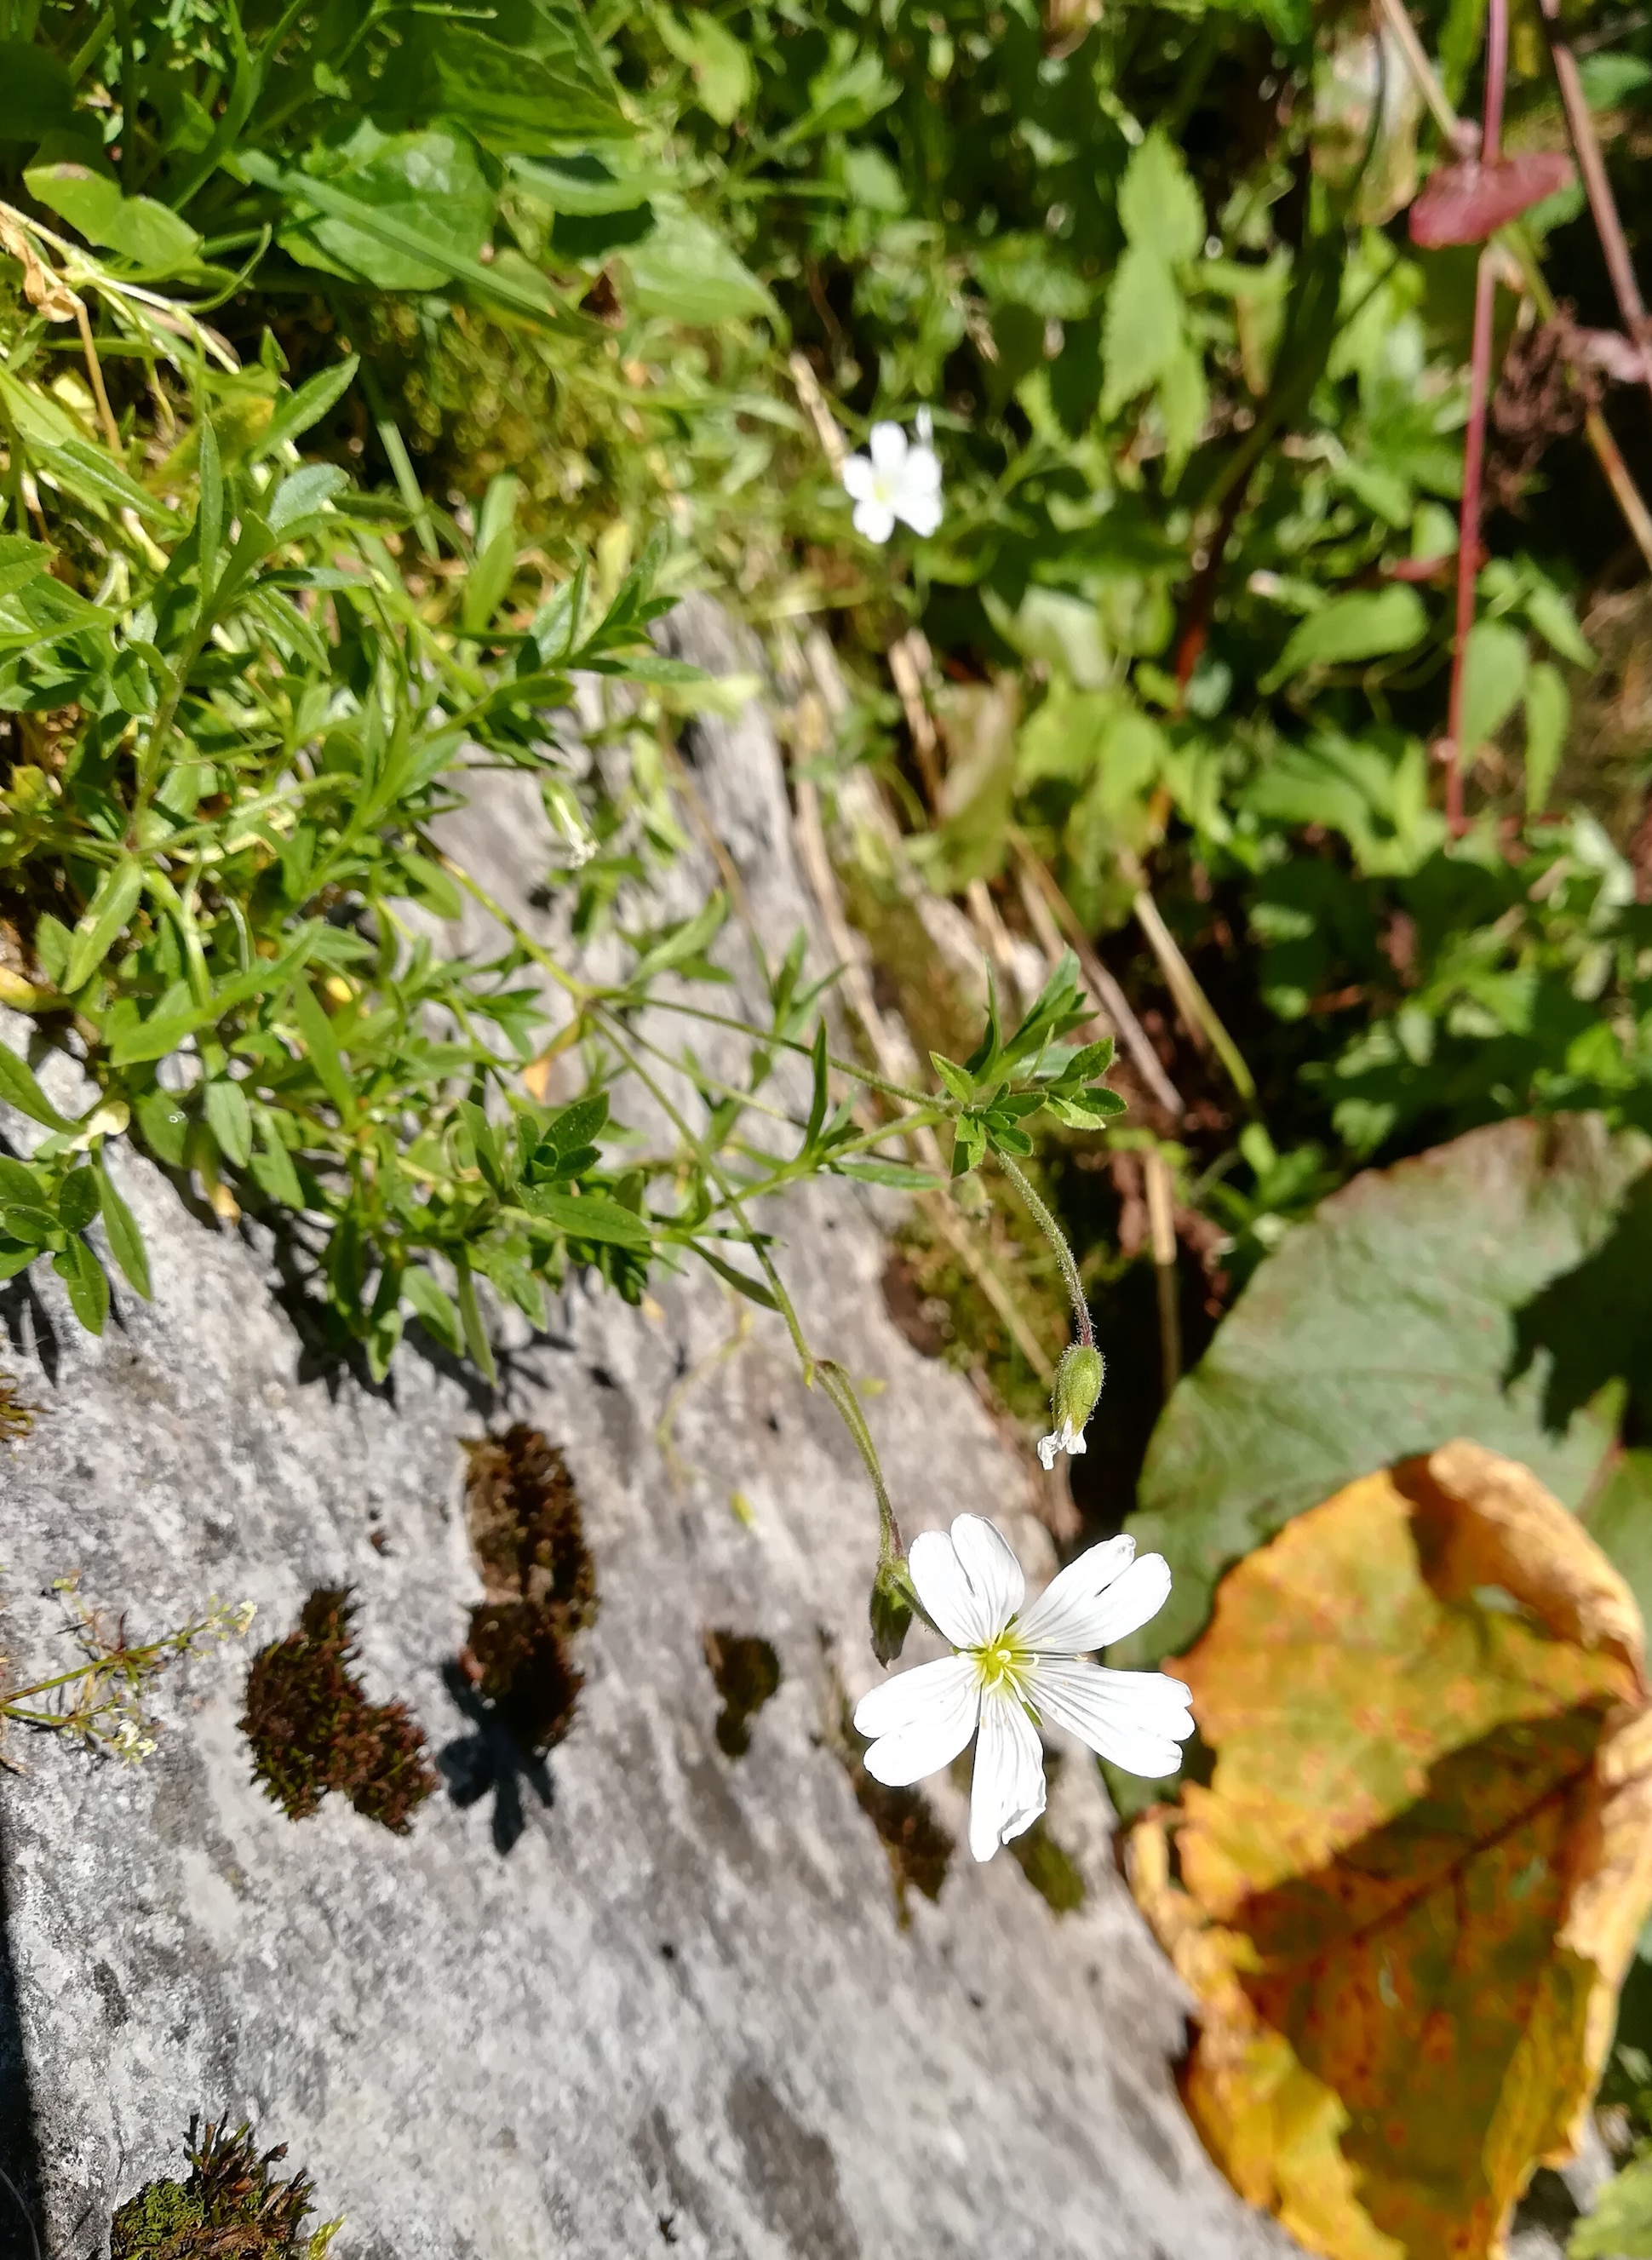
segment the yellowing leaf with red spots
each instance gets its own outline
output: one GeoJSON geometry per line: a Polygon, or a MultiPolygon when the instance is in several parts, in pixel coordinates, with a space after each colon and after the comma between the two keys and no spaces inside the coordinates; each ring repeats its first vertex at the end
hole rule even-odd
{"type": "Polygon", "coordinates": [[[1569,2156],[1611,2039],[1617,1991],[1652,1898],[1652,1715],[1646,1712],[1642,1625],[1629,1589],[1574,1518],[1520,1465],[1462,1441],[1355,1483],[1295,1520],[1223,1580],[1209,1629],[1177,1664],[1215,1765],[1207,1784],[1189,1781],[1179,1812],[1155,1811],[1132,1832],[1128,1863],[1134,1893],[1200,2005],[1184,2092],[1206,2143],[1240,2191],[1332,2260],[1473,2260],[1501,2254],[1511,2210],[1537,2163],[1569,2156]]]}

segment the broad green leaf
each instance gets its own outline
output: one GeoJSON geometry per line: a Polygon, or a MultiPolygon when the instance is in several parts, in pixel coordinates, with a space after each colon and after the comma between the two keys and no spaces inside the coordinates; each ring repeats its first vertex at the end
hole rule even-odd
{"type": "Polygon", "coordinates": [[[53,1105],[40,1087],[27,1062],[4,1043],[0,1041],[0,1101],[54,1133],[72,1133],[75,1126],[53,1105]]]}
{"type": "Polygon", "coordinates": [[[1572,1310],[1524,1322],[1520,1313],[1609,1242],[1648,1148],[1636,1134],[1608,1135],[1597,1118],[1570,1116],[1551,1123],[1505,1120],[1384,1170],[1366,1171],[1329,1198],[1264,1262],[1162,1413],[1148,1451],[1130,1527],[1142,1549],[1164,1552],[1175,1573],[1170,1599],[1154,1622],[1120,1645],[1114,1661],[1140,1664],[1184,1647],[1205,1621],[1219,1573],[1300,1513],[1359,1475],[1462,1436],[1525,1463],[1566,1505],[1582,1505],[1613,1440],[1609,1424],[1572,1386],[1551,1406],[1547,1395],[1560,1361],[1581,1355],[1572,1310]]]}
{"type": "Polygon", "coordinates": [[[89,1333],[100,1335],[107,1320],[110,1301],[108,1280],[95,1254],[84,1241],[72,1236],[65,1248],[53,1257],[54,1268],[64,1282],[74,1313],[89,1333]]]}
{"type": "Polygon", "coordinates": [[[1477,620],[1470,633],[1463,666],[1462,738],[1462,757],[1470,761],[1484,743],[1494,738],[1520,700],[1526,683],[1528,657],[1526,637],[1508,622],[1498,619],[1477,620]]]}
{"type": "Polygon", "coordinates": [[[297,522],[315,513],[349,486],[348,476],[338,465],[318,463],[304,465],[283,479],[268,504],[264,517],[273,535],[284,536],[297,522]]]}
{"type": "Polygon", "coordinates": [[[1592,669],[1597,656],[1578,627],[1571,604],[1559,590],[1545,583],[1541,583],[1526,596],[1525,608],[1530,622],[1559,654],[1581,668],[1592,669]]]}
{"type": "Polygon", "coordinates": [[[973,1097],[976,1078],[960,1065],[940,1053],[932,1050],[930,1054],[931,1063],[941,1083],[951,1097],[965,1103],[973,1097]]]}
{"type": "Polygon", "coordinates": [[[296,254],[311,240],[331,261],[387,290],[431,290],[458,274],[488,275],[476,258],[491,228],[497,202],[472,138],[461,128],[443,125],[388,136],[365,119],[325,170],[288,175],[249,151],[240,161],[251,176],[282,189],[290,200],[309,202],[320,215],[288,232],[296,254]]]}
{"type": "Polygon", "coordinates": [[[1375,590],[1350,592],[1333,598],[1298,624],[1289,639],[1278,662],[1262,687],[1270,689],[1308,667],[1351,663],[1399,653],[1422,641],[1427,632],[1427,613],[1420,597],[1409,586],[1396,584],[1375,590]]]}
{"type": "Polygon", "coordinates": [[[100,1191],[98,1176],[90,1165],[82,1164],[68,1173],[59,1189],[57,1205],[59,1219],[68,1232],[77,1233],[84,1229],[99,1212],[100,1191]]]}
{"type": "Polygon", "coordinates": [[[1652,1893],[1641,1844],[1648,1794],[1642,1625],[1632,1598],[1577,1522],[1525,1468],[1470,1443],[1457,1443],[1345,1486],[1229,1573],[1205,1636],[1176,1663],[1214,1767],[1184,1801],[1172,1880],[1162,1820],[1155,1814],[1134,1832],[1129,1864],[1140,1901],[1196,1994],[1198,2037],[1182,2079],[1189,2109],[1216,2161],[1333,2260],[1441,2255],[1491,2260],[1536,2163],[1562,2149],[1595,2090],[1598,2046],[1652,1893]]]}
{"type": "Polygon", "coordinates": [[[0,42],[0,141],[38,143],[45,137],[72,130],[75,115],[73,85],[64,62],[35,41],[10,38],[0,42]]]}
{"type": "Polygon", "coordinates": [[[662,8],[654,19],[663,41],[678,60],[690,66],[699,104],[718,124],[727,126],[745,110],[752,98],[754,81],[746,46],[709,11],[697,11],[686,16],[662,8]]]}
{"type": "Polygon", "coordinates": [[[1191,261],[1198,256],[1205,240],[1206,225],[1203,203],[1177,149],[1165,134],[1155,128],[1132,154],[1119,189],[1118,214],[1129,243],[1166,263],[1191,261]]]}
{"type": "Polygon", "coordinates": [[[1532,665],[1527,676],[1524,693],[1526,728],[1525,801],[1528,815],[1541,813],[1546,807],[1564,747],[1570,719],[1570,697],[1560,671],[1548,662],[1540,661],[1532,665]]]}
{"type": "Polygon", "coordinates": [[[197,264],[203,239],[170,207],[146,197],[124,197],[116,178],[84,163],[66,160],[28,167],[24,178],[32,197],[66,219],[90,243],[108,248],[154,276],[183,272],[197,264]]]}
{"type": "Polygon", "coordinates": [[[573,137],[626,132],[626,124],[604,74],[582,74],[570,50],[555,58],[515,54],[469,25],[443,25],[430,49],[427,65],[432,106],[466,125],[487,147],[530,156],[554,153],[573,137]]]}
{"type": "Polygon", "coordinates": [[[689,213],[662,211],[651,232],[622,254],[630,276],[630,297],[640,313],[702,325],[771,316],[776,309],[768,291],[720,234],[705,222],[689,213]]]}
{"type": "Polygon", "coordinates": [[[1573,2228],[1566,2249],[1567,2260],[1652,2260],[1652,2157],[1644,2157],[1627,2165],[1599,2192],[1591,2211],[1573,2228]]]}
{"type": "Polygon", "coordinates": [[[142,893],[144,870],[140,860],[128,855],[105,870],[89,905],[73,931],[68,962],[61,986],[69,994],[80,989],[102,963],[136,910],[142,893]]]}
{"type": "Polygon", "coordinates": [[[151,1296],[151,1281],[147,1255],[140,1232],[127,1204],[117,1190],[104,1162],[95,1163],[98,1175],[104,1224],[111,1253],[127,1281],[139,1296],[147,1301],[151,1296]]]}
{"type": "Polygon", "coordinates": [[[1109,290],[1103,339],[1104,386],[1102,412],[1110,416],[1158,379],[1183,348],[1184,307],[1181,293],[1169,266],[1157,251],[1146,245],[1131,245],[1121,258],[1109,290]]]}
{"type": "Polygon", "coordinates": [[[617,175],[591,156],[533,161],[511,155],[505,160],[508,172],[555,213],[576,218],[598,218],[638,210],[654,195],[673,190],[676,176],[667,172],[626,171],[617,175]]]}

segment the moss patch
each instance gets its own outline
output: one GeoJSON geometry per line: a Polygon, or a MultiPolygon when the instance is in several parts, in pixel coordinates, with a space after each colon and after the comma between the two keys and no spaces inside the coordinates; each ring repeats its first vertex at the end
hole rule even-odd
{"type": "Polygon", "coordinates": [[[254,1775],[292,1820],[313,1814],[328,1790],[346,1795],[357,1810],[397,1834],[408,1833],[413,1811],[436,1787],[436,1776],[424,1758],[425,1737],[400,1700],[378,1706],[368,1702],[354,1669],[356,1658],[352,1627],[355,1613],[347,1589],[317,1589],[304,1605],[297,1631],[259,1651],[249,1669],[245,1711],[240,1723],[253,1749],[254,1775]]]}
{"type": "Polygon", "coordinates": [[[568,1645],[572,1634],[594,1622],[598,1608],[594,1562],[585,1544],[577,1492],[561,1453],[540,1432],[518,1422],[500,1435],[466,1445],[469,1463],[466,1503],[467,1528],[484,1586],[484,1600],[473,1609],[461,1667],[489,1711],[527,1751],[542,1754],[565,1737],[572,1724],[583,1677],[571,1663],[568,1645]]]}
{"type": "Polygon", "coordinates": [[[1049,1834],[1041,1817],[1021,1835],[1012,1840],[1006,1848],[1029,1882],[1056,1915],[1076,1911],[1083,1902],[1086,1890],[1078,1867],[1066,1849],[1049,1834]]]}
{"type": "Polygon", "coordinates": [[[754,1636],[738,1635],[727,1629],[708,1630],[704,1636],[704,1656],[723,1706],[714,1727],[718,1744],[731,1759],[743,1756],[750,1748],[752,1716],[778,1691],[782,1675],[777,1653],[769,1641],[754,1636]]]}
{"type": "Polygon", "coordinates": [[[116,2211],[111,2229],[111,2260],[320,2260],[340,2223],[333,2221],[307,2234],[304,2225],[314,2210],[312,2182],[302,2171],[283,2181],[271,2171],[285,2156],[285,2145],[258,2155],[247,2123],[230,2133],[225,2123],[209,2124],[197,2140],[198,2121],[192,2119],[185,2147],[191,2171],[184,2182],[162,2178],[150,2183],[116,2211]]]}

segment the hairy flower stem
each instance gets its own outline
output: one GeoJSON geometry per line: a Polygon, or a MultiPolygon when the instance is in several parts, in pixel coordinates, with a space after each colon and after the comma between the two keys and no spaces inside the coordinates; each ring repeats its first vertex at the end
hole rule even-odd
{"type": "Polygon", "coordinates": [[[1094,1347],[1093,1329],[1081,1277],[1073,1254],[1054,1216],[1015,1162],[1000,1151],[996,1157],[1050,1244],[1055,1255],[1070,1298],[1079,1344],[1086,1348],[1094,1347]]]}
{"type": "MultiPolygon", "coordinates": [[[[1462,710],[1467,653],[1473,626],[1478,564],[1485,426],[1491,377],[1496,277],[1493,254],[1489,246],[1482,249],[1477,268],[1470,369],[1470,408],[1466,436],[1457,566],[1455,635],[1448,702],[1446,755],[1446,815],[1450,833],[1459,837],[1465,830],[1462,768],[1465,749],[1462,741],[1462,710]]],[[[1480,162],[1488,168],[1498,163],[1508,39],[1507,0],[1490,0],[1480,162]]]]}

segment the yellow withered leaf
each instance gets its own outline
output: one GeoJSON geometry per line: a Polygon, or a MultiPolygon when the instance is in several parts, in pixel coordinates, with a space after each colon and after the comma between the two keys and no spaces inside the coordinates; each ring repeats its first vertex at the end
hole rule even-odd
{"type": "Polygon", "coordinates": [[[1652,1899],[1652,1735],[1641,1617],[1627,1586],[1571,1514],[1522,1466],[1461,1441],[1357,1482],[1298,1517],[1226,1577],[1207,1632],[1171,1670],[1188,1681],[1213,1772],[1136,1825],[1126,1850],[1133,1891],[1198,2002],[1198,2033],[1183,2077],[1186,2100],[1209,2148],[1240,2191],[1332,2260],[1496,2260],[1514,2204],[1537,2163],[1570,2155],[1611,2041],[1617,1992],[1652,1899]]]}

